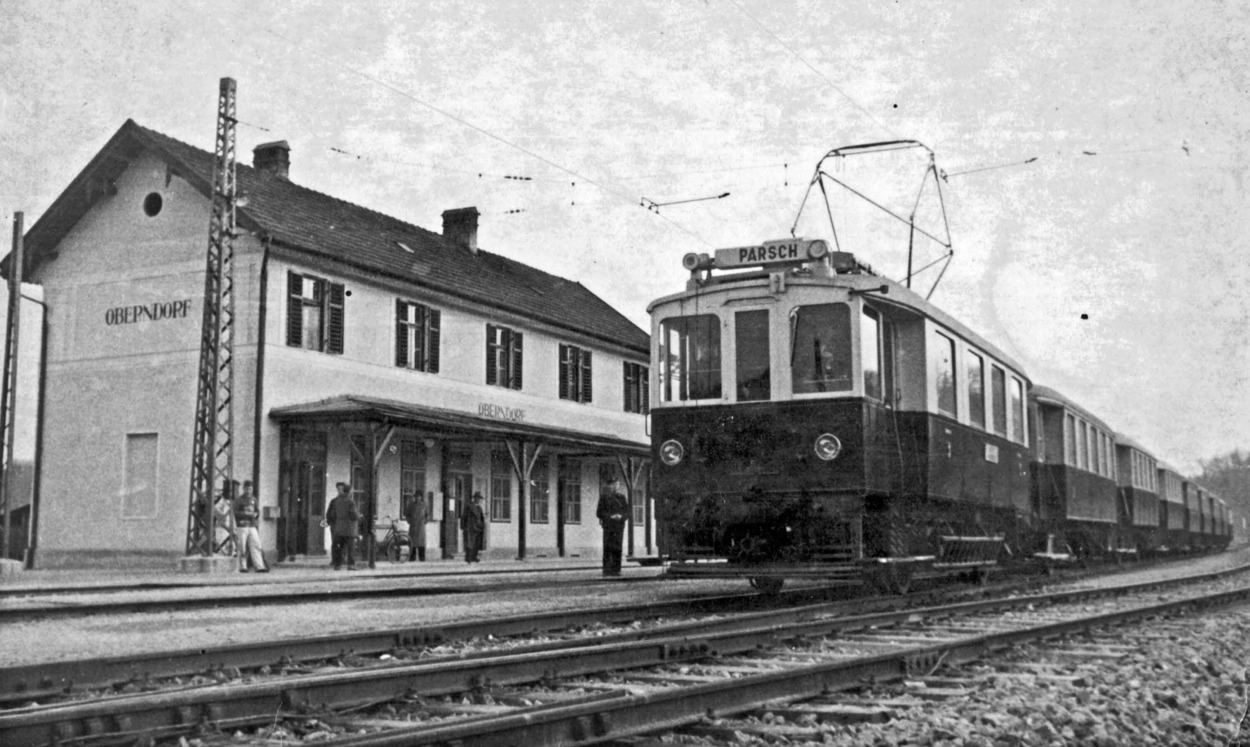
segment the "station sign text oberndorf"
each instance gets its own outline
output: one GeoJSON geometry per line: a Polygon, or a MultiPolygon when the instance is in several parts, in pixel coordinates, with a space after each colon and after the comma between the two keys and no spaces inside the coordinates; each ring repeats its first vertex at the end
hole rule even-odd
{"type": "Polygon", "coordinates": [[[751,266],[779,263],[792,263],[820,259],[828,253],[828,245],[822,240],[813,240],[797,238],[766,241],[758,245],[717,249],[715,253],[715,267],[720,268],[751,266]]]}

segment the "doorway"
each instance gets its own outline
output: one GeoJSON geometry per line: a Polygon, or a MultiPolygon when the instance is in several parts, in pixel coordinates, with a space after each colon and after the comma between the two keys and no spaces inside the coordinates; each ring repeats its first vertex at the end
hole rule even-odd
{"type": "Polygon", "coordinates": [[[326,551],[322,521],[326,510],[327,442],[326,434],[318,431],[289,429],[283,432],[280,472],[281,478],[280,490],[281,510],[278,531],[278,553],[280,560],[299,555],[308,556],[325,555],[326,551]]]}
{"type": "Polygon", "coordinates": [[[471,498],[473,481],[471,451],[457,448],[446,451],[445,493],[444,520],[442,536],[443,540],[443,558],[453,558],[459,550],[459,519],[471,498]]]}

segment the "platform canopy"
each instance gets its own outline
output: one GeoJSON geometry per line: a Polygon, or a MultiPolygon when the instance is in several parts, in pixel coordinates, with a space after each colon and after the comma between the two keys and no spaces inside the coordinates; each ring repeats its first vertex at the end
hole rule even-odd
{"type": "Polygon", "coordinates": [[[530,423],[492,418],[449,409],[358,395],[342,395],[319,401],[274,408],[269,413],[270,418],[284,424],[302,423],[347,426],[354,424],[378,424],[412,429],[424,436],[456,439],[505,441],[519,439],[589,454],[604,455],[623,455],[647,458],[650,452],[649,445],[607,434],[593,433],[530,423]]]}

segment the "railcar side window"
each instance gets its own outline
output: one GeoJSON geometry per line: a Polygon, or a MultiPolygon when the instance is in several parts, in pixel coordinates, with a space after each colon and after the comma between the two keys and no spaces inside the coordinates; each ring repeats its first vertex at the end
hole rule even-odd
{"type": "Polygon", "coordinates": [[[939,332],[933,333],[931,361],[932,374],[936,383],[937,401],[937,408],[939,412],[957,418],[957,409],[954,340],[939,332]]]}
{"type": "Polygon", "coordinates": [[[866,397],[877,399],[883,399],[882,374],[881,337],[881,320],[877,311],[864,306],[861,321],[861,353],[864,381],[864,392],[866,397]]]}
{"type": "Polygon", "coordinates": [[[984,387],[984,362],[982,357],[976,353],[969,351],[967,358],[967,366],[969,409],[971,423],[984,429],[986,425],[984,387]]]}
{"type": "Polygon", "coordinates": [[[1014,417],[1012,428],[1012,440],[1022,444],[1026,444],[1024,393],[1024,388],[1021,380],[1013,377],[1011,394],[1012,400],[1012,410],[1014,417]]]}
{"type": "Polygon", "coordinates": [[[737,401],[747,401],[769,400],[771,387],[769,325],[769,311],[765,310],[742,311],[735,314],[735,334],[737,389],[737,401]]]}
{"type": "Polygon", "coordinates": [[[722,396],[720,323],[717,315],[705,314],[666,319],[661,324],[660,356],[661,360],[660,376],[663,401],[681,401],[697,399],[717,399],[722,396]]]}
{"type": "Polygon", "coordinates": [[[819,393],[852,390],[852,372],[850,310],[846,303],[835,303],[795,307],[790,316],[792,384],[794,393],[819,393]]]}
{"type": "Polygon", "coordinates": [[[1075,417],[1071,414],[1066,414],[1065,421],[1065,462],[1068,466],[1077,467],[1076,450],[1076,422],[1075,417]]]}
{"type": "Polygon", "coordinates": [[[1007,437],[1007,410],[1006,379],[1004,370],[997,366],[991,366],[992,403],[993,413],[993,429],[996,434],[1007,437]]]}

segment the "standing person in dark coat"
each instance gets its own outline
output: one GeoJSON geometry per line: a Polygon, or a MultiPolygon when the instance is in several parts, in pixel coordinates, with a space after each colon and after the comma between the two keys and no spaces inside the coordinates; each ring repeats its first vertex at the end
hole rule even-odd
{"type": "Polygon", "coordinates": [[[479,554],[482,547],[485,527],[485,518],[482,506],[483,496],[478,492],[474,492],[470,503],[466,507],[460,521],[464,536],[465,556],[466,563],[480,562],[479,554]]]}
{"type": "Polygon", "coordinates": [[[609,478],[600,495],[596,513],[602,527],[603,535],[603,576],[621,576],[622,549],[624,529],[630,506],[625,496],[621,491],[619,479],[614,476],[609,478]]]}
{"type": "Polygon", "coordinates": [[[346,562],[348,570],[356,570],[354,552],[355,539],[358,532],[359,513],[355,502],[350,493],[350,484],[340,481],[336,486],[338,493],[327,508],[325,519],[332,529],[332,561],[334,570],[340,570],[343,562],[346,562]]]}
{"type": "Polygon", "coordinates": [[[410,503],[405,517],[409,525],[410,553],[409,560],[425,561],[426,539],[426,522],[428,518],[428,508],[425,496],[419,492],[414,495],[410,503]]]}

